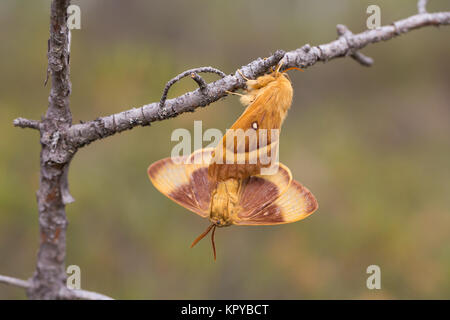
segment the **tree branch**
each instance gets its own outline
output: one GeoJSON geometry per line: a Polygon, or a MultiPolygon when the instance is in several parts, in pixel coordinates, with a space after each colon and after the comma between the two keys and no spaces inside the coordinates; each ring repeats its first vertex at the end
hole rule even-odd
{"type": "Polygon", "coordinates": [[[92,300],[114,300],[114,299],[108,296],[98,293],[90,291],[74,289],[66,289],[61,292],[59,298],[62,299],[71,299],[92,300]]]}
{"type": "Polygon", "coordinates": [[[420,14],[424,14],[427,13],[426,6],[427,6],[427,2],[429,1],[425,0],[419,0],[417,5],[418,9],[418,13],[420,14]]]}
{"type": "Polygon", "coordinates": [[[31,120],[19,117],[19,118],[14,119],[13,124],[14,126],[24,128],[30,128],[38,130],[40,129],[40,121],[35,120],[31,120]]]}
{"type": "Polygon", "coordinates": [[[23,288],[27,288],[29,287],[29,283],[28,281],[15,278],[7,276],[0,275],[0,283],[2,283],[6,284],[23,288]]]}
{"type": "Polygon", "coordinates": [[[160,109],[164,108],[164,107],[168,92],[172,85],[188,75],[192,77],[199,85],[201,90],[206,88],[206,84],[202,78],[197,74],[202,72],[205,73],[214,73],[219,75],[223,78],[227,75],[219,70],[212,67],[201,67],[199,68],[191,69],[183,72],[170,80],[166,85],[164,89],[163,94],[160,101],[160,109]]]}
{"type": "MultiPolygon", "coordinates": [[[[439,13],[422,13],[373,30],[368,30],[358,34],[353,34],[344,26],[338,27],[341,31],[339,39],[329,43],[312,47],[308,44],[298,49],[285,53],[281,50],[266,59],[259,58],[242,67],[241,71],[249,78],[255,78],[266,73],[283,59],[283,68],[294,67],[308,68],[320,61],[326,62],[341,57],[351,56],[363,65],[371,65],[373,61],[357,51],[370,44],[389,40],[400,35],[422,27],[446,25],[450,24],[450,12],[441,12],[439,13]]],[[[244,88],[246,82],[239,73],[235,73],[209,84],[202,90],[198,89],[182,95],[176,98],[165,101],[166,112],[160,113],[159,103],[156,102],[108,116],[98,118],[92,121],[73,125],[68,132],[68,138],[72,144],[78,148],[86,145],[92,142],[138,126],[145,126],[155,121],[167,119],[177,116],[185,112],[193,112],[196,108],[205,106],[227,95],[226,91],[233,91],[244,88]]]]}
{"type": "MultiPolygon", "coordinates": [[[[61,299],[73,299],[96,300],[113,300],[112,298],[105,295],[90,291],[75,289],[69,289],[66,287],[62,287],[58,294],[56,298],[61,299]]],[[[0,275],[0,283],[2,283],[27,289],[30,288],[30,281],[23,280],[7,276],[0,275]]]]}
{"type": "MultiPolygon", "coordinates": [[[[372,58],[366,56],[358,51],[357,51],[353,53],[350,52],[351,57],[361,64],[361,65],[369,67],[369,66],[373,65],[374,61],[372,58]]],[[[337,30],[338,34],[340,37],[338,38],[344,38],[347,43],[349,42],[348,38],[352,38],[353,34],[345,25],[340,24],[338,25],[337,26],[337,30]]]]}
{"type": "Polygon", "coordinates": [[[27,290],[27,294],[30,299],[59,299],[60,291],[65,288],[66,272],[65,267],[67,219],[65,209],[66,203],[72,200],[68,191],[67,172],[74,150],[66,142],[64,134],[72,124],[72,117],[69,106],[69,98],[71,90],[69,62],[69,42],[70,32],[67,25],[67,8],[70,4],[70,0],[53,0],[51,6],[49,47],[48,54],[48,69],[50,74],[51,86],[47,111],[40,124],[40,140],[41,144],[40,163],[40,181],[37,196],[39,215],[40,242],[35,273],[30,280],[27,290]]]}
{"type": "MultiPolygon", "coordinates": [[[[207,84],[203,78],[197,73],[193,72],[192,74],[191,72],[191,78],[198,84],[201,91],[205,90],[207,85],[207,84]]],[[[224,76],[226,76],[225,74],[224,76]]]]}

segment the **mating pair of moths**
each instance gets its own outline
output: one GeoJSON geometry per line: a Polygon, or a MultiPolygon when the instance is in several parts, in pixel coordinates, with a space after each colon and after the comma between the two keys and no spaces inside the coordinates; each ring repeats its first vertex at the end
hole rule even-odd
{"type": "MultiPolygon", "coordinates": [[[[308,189],[293,179],[289,168],[280,163],[276,172],[269,175],[261,174],[266,165],[259,162],[249,162],[251,158],[257,157],[262,148],[258,137],[258,144],[250,146],[244,139],[245,149],[239,154],[236,140],[226,142],[229,131],[238,129],[259,131],[263,129],[270,132],[272,128],[279,131],[292,103],[293,89],[290,81],[285,72],[280,72],[281,64],[271,73],[246,82],[247,91],[241,98],[241,103],[248,107],[228,131],[215,149],[203,149],[195,151],[192,155],[176,158],[166,158],[153,163],[148,169],[148,174],[151,181],[159,191],[175,202],[205,218],[209,218],[211,225],[192,243],[191,248],[212,230],[211,240],[215,259],[216,255],[214,239],[215,228],[233,225],[274,225],[295,222],[305,218],[314,212],[318,206],[316,199],[308,189]],[[232,152],[236,157],[245,156],[245,163],[227,163],[223,161],[217,161],[219,152],[223,156],[232,152]],[[197,158],[210,160],[199,162],[193,160],[197,158]]],[[[264,152],[275,152],[278,146],[278,138],[267,137],[264,152]]]]}

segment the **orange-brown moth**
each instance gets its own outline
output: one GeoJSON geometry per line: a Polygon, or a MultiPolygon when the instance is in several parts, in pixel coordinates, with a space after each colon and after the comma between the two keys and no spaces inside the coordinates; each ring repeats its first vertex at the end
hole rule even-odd
{"type": "MultiPolygon", "coordinates": [[[[188,156],[162,159],[149,166],[148,173],[150,180],[159,191],[177,203],[205,218],[209,218],[211,225],[192,243],[191,248],[212,230],[211,240],[215,260],[216,256],[214,237],[216,227],[224,227],[232,225],[274,225],[294,222],[304,219],[315,211],[318,206],[316,199],[310,191],[292,178],[290,169],[279,162],[276,173],[268,175],[260,175],[260,169],[265,166],[259,163],[251,164],[248,160],[257,156],[260,147],[258,135],[258,144],[252,149],[247,140],[241,141],[233,139],[227,143],[228,130],[221,142],[215,149],[201,149],[188,156]],[[236,152],[236,144],[244,144],[242,151],[246,161],[244,164],[229,164],[221,162],[217,156],[218,150],[224,153],[236,152]]],[[[259,77],[255,80],[247,80],[247,93],[241,97],[241,102],[249,107],[230,129],[256,130],[267,129],[280,129],[292,102],[293,90],[289,79],[278,68],[273,73],[259,77]]],[[[268,140],[264,148],[270,152],[278,143],[278,139],[268,140]]]]}
{"type": "Polygon", "coordinates": [[[224,137],[214,151],[212,163],[209,167],[209,175],[219,180],[225,180],[231,178],[245,178],[249,176],[261,173],[261,168],[270,166],[270,164],[261,164],[260,157],[263,152],[275,158],[279,143],[278,138],[270,134],[270,130],[280,130],[283,122],[292,103],[293,93],[292,85],[285,72],[279,72],[281,63],[276,71],[253,80],[247,79],[246,85],[247,91],[245,95],[241,95],[241,103],[247,107],[244,112],[226,133],[224,137]],[[241,129],[245,132],[255,132],[256,139],[254,144],[250,146],[249,139],[238,139],[236,132],[241,129]],[[226,164],[226,156],[235,160],[233,164],[226,164]],[[245,159],[245,166],[236,162],[238,158],[245,159]],[[266,140],[262,142],[261,138],[266,136],[266,140]],[[266,132],[266,135],[259,133],[266,132]]]}

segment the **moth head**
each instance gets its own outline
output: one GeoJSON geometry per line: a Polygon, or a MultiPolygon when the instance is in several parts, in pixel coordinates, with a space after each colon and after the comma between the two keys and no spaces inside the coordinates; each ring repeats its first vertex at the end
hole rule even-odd
{"type": "Polygon", "coordinates": [[[218,218],[220,219],[214,218],[216,219],[210,219],[211,223],[215,225],[217,227],[224,227],[229,226],[233,223],[230,220],[226,221],[224,219],[218,218]]]}
{"type": "Polygon", "coordinates": [[[284,77],[288,79],[290,82],[290,79],[287,73],[287,71],[294,70],[305,71],[302,69],[297,67],[293,67],[287,68],[282,71],[280,71],[283,65],[283,62],[280,62],[276,69],[272,74],[274,77],[276,79],[280,77],[284,77]]]}
{"type": "Polygon", "coordinates": [[[219,227],[223,227],[230,226],[232,223],[232,218],[231,218],[234,214],[234,207],[231,203],[227,203],[227,205],[226,210],[229,212],[225,213],[223,211],[224,207],[223,209],[224,202],[220,199],[214,198],[213,203],[217,205],[216,206],[212,206],[210,215],[209,219],[212,225],[219,227]]]}
{"type": "MultiPolygon", "coordinates": [[[[303,70],[299,68],[295,67],[293,67],[287,68],[282,71],[280,71],[283,65],[282,61],[277,67],[274,71],[272,68],[272,73],[261,76],[254,80],[247,80],[246,84],[248,92],[249,91],[257,90],[266,86],[270,83],[280,78],[280,77],[288,79],[290,81],[287,71],[294,70],[298,70],[303,72],[303,70]]],[[[243,101],[244,106],[245,105],[249,104],[248,101],[243,101]]]]}
{"type": "Polygon", "coordinates": [[[271,74],[264,75],[259,77],[255,80],[248,80],[246,83],[247,89],[250,90],[254,90],[259,89],[266,86],[271,82],[275,81],[276,79],[275,73],[271,73],[271,74]]]}

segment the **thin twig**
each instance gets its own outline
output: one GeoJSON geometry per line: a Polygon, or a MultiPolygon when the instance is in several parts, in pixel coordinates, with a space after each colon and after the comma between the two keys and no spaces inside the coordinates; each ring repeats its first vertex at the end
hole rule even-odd
{"type": "Polygon", "coordinates": [[[60,299],[65,299],[70,300],[74,299],[87,300],[114,300],[114,299],[108,296],[95,292],[85,290],[77,289],[71,289],[65,288],[59,295],[60,299]]]}
{"type": "Polygon", "coordinates": [[[6,284],[23,288],[28,288],[30,285],[28,281],[15,278],[7,276],[0,275],[0,283],[2,283],[6,284]]]}
{"type": "MultiPolygon", "coordinates": [[[[105,295],[90,291],[78,289],[70,289],[66,287],[62,287],[62,289],[58,294],[58,299],[73,299],[96,300],[113,300],[112,298],[105,295]]],[[[0,275],[0,283],[2,283],[22,288],[26,289],[30,288],[31,285],[29,281],[11,277],[7,276],[0,275]]]]}
{"type": "Polygon", "coordinates": [[[191,76],[194,80],[198,83],[196,78],[193,77],[192,76],[192,74],[203,73],[214,73],[220,75],[223,79],[226,75],[226,74],[219,70],[215,68],[211,67],[201,67],[199,68],[198,68],[187,70],[168,81],[164,89],[159,105],[161,109],[164,107],[165,101],[166,101],[168,92],[172,85],[174,84],[183,78],[187,76],[191,76]]]}
{"type": "Polygon", "coordinates": [[[22,128],[30,128],[38,130],[40,129],[40,121],[27,119],[23,118],[16,118],[15,120],[14,118],[13,124],[14,126],[22,128]]]}
{"type": "Polygon", "coordinates": [[[426,14],[427,12],[426,5],[427,7],[427,0],[419,0],[417,5],[419,14],[426,14]]]}
{"type": "MultiPolygon", "coordinates": [[[[374,62],[374,60],[358,51],[351,53],[351,57],[362,65],[365,66],[372,66],[374,62]]],[[[339,37],[345,39],[345,40],[349,46],[350,47],[352,47],[351,43],[349,43],[350,40],[353,35],[353,34],[345,25],[339,24],[337,26],[337,30],[339,37]]]]}
{"type": "Polygon", "coordinates": [[[191,76],[197,84],[198,84],[201,91],[205,90],[207,84],[203,78],[195,72],[191,74],[191,76]]]}

